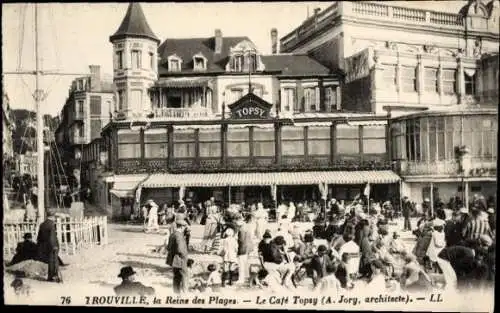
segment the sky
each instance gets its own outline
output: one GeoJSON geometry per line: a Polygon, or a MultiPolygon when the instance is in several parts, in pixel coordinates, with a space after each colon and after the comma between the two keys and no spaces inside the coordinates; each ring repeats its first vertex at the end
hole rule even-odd
{"type": "MultiPolygon", "coordinates": [[[[73,76],[44,76],[39,86],[48,93],[43,105],[43,114],[58,115],[68,95],[68,90],[73,79],[79,76],[88,75],[90,64],[101,65],[101,73],[112,76],[112,46],[108,39],[118,28],[126,12],[129,3],[43,3],[39,5],[40,27],[39,25],[41,65],[42,70],[77,74],[73,76]]],[[[271,28],[277,28],[279,39],[301,24],[316,8],[326,9],[332,2],[247,2],[241,3],[226,2],[222,3],[141,3],[143,10],[150,26],[162,42],[167,38],[212,37],[216,28],[220,28],[224,36],[248,36],[264,54],[270,53],[271,47],[270,32],[271,28]]],[[[13,3],[15,4],[2,4],[2,56],[4,72],[35,69],[34,4],[13,3]]],[[[33,75],[4,75],[4,89],[10,99],[10,106],[15,109],[22,108],[35,111],[35,105],[32,95],[35,88],[35,79],[33,75]]],[[[409,6],[454,11],[456,6],[450,5],[454,2],[422,1],[409,4],[409,6]]]]}

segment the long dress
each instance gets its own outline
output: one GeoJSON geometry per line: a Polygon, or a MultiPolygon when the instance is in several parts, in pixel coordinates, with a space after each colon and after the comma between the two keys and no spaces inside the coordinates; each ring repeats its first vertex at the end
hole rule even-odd
{"type": "Polygon", "coordinates": [[[267,216],[267,212],[263,209],[258,209],[254,212],[255,224],[255,235],[259,240],[262,239],[265,231],[267,216]]]}
{"type": "Polygon", "coordinates": [[[216,237],[219,220],[218,217],[218,210],[216,206],[211,206],[207,208],[207,217],[205,226],[204,231],[203,240],[203,244],[205,247],[210,246],[210,242],[216,237]]]}

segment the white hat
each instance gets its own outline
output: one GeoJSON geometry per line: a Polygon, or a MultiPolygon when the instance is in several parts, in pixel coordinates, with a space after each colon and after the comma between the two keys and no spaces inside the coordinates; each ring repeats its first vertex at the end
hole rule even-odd
{"type": "Polygon", "coordinates": [[[435,227],[443,226],[445,223],[445,221],[441,219],[437,218],[435,220],[434,218],[432,225],[435,227]]]}
{"type": "Polygon", "coordinates": [[[461,209],[460,207],[459,213],[468,214],[469,212],[469,211],[466,207],[462,207],[461,209]]]}
{"type": "Polygon", "coordinates": [[[487,213],[493,214],[494,213],[494,209],[490,207],[489,209],[488,207],[487,213]]]}

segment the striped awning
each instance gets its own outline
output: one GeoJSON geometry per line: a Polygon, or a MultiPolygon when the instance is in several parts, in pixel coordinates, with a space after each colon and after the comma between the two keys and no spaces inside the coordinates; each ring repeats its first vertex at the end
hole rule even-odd
{"type": "Polygon", "coordinates": [[[138,186],[147,176],[143,175],[131,176],[123,175],[125,177],[120,177],[121,175],[117,175],[114,182],[113,187],[109,192],[120,198],[124,198],[135,197],[135,192],[138,186]]]}
{"type": "Polygon", "coordinates": [[[152,174],[141,186],[147,188],[180,187],[208,187],[241,186],[276,185],[312,185],[321,183],[334,184],[366,184],[364,183],[379,184],[394,183],[399,181],[400,177],[392,171],[311,171],[307,172],[278,172],[256,173],[199,173],[173,174],[169,173],[161,174],[152,174]]]}
{"type": "Polygon", "coordinates": [[[213,78],[206,78],[194,77],[192,78],[169,78],[161,79],[156,82],[154,86],[156,87],[179,88],[183,88],[206,87],[210,87],[210,83],[213,78]]]}

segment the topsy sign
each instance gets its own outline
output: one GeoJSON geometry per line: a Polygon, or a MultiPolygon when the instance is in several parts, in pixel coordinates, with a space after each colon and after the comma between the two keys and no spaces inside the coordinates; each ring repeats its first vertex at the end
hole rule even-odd
{"type": "Polygon", "coordinates": [[[272,104],[269,103],[252,93],[249,93],[234,103],[228,106],[230,110],[232,119],[264,119],[269,117],[270,109],[272,108],[272,104]]]}

